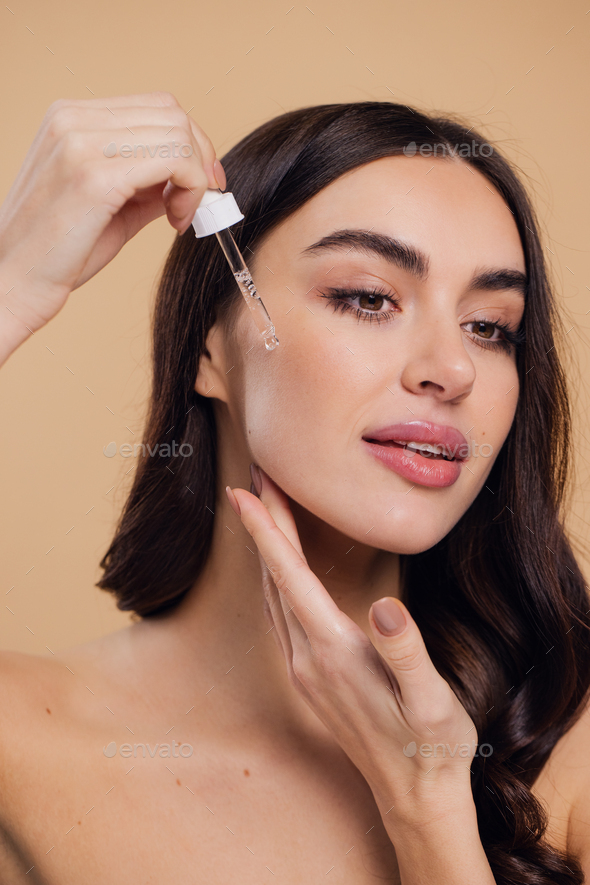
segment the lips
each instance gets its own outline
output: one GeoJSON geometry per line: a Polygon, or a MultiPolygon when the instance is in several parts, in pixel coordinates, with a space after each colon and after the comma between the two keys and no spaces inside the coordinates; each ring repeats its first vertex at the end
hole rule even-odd
{"type": "Polygon", "coordinates": [[[422,485],[441,487],[453,484],[460,476],[462,463],[467,459],[468,443],[463,434],[455,428],[426,421],[417,420],[387,426],[370,430],[363,435],[363,442],[370,452],[389,468],[404,477],[422,485]]]}
{"type": "Polygon", "coordinates": [[[447,460],[466,460],[465,452],[468,446],[467,440],[462,433],[455,428],[424,421],[411,421],[400,424],[392,425],[371,431],[362,437],[367,441],[403,445],[411,443],[425,444],[438,450],[447,460]]]}

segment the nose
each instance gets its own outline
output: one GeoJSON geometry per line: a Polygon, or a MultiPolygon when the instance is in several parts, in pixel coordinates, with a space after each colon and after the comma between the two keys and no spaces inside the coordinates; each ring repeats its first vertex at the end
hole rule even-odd
{"type": "Polygon", "coordinates": [[[465,334],[455,318],[438,314],[435,317],[431,311],[429,319],[416,317],[412,329],[408,328],[407,356],[401,377],[401,384],[407,390],[417,395],[430,395],[443,402],[459,403],[471,393],[475,381],[476,373],[475,366],[465,346],[464,339],[465,334]]]}

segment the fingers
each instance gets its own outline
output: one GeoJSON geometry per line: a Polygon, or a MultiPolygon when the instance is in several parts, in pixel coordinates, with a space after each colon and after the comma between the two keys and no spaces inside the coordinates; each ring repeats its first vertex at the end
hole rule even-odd
{"type": "MultiPolygon", "coordinates": [[[[289,601],[283,602],[282,593],[277,587],[271,570],[261,554],[260,550],[257,545],[257,552],[261,569],[263,596],[263,611],[271,629],[274,628],[274,638],[283,654],[290,679],[293,684],[298,683],[294,670],[295,649],[300,653],[309,652],[309,644],[306,634],[293,611],[289,601]]],[[[228,499],[235,513],[241,518],[240,505],[234,491],[227,485],[226,490],[228,499]]],[[[253,494],[247,493],[250,498],[254,498],[260,507],[263,507],[253,494]]],[[[285,594],[289,593],[288,588],[284,589],[285,594]]],[[[259,474],[257,480],[257,485],[260,479],[259,474]]],[[[275,524],[275,531],[279,531],[275,524]]]]}
{"type": "Polygon", "coordinates": [[[263,579],[263,590],[267,606],[279,635],[290,673],[292,674],[294,651],[305,653],[309,651],[309,642],[307,634],[299,619],[294,603],[294,594],[288,586],[279,589],[275,578],[276,570],[266,563],[259,550],[258,554],[260,559],[263,579]]]}
{"type": "MultiPolygon", "coordinates": [[[[300,628],[293,622],[288,622],[294,647],[297,638],[303,642],[306,636],[314,646],[328,644],[330,633],[340,632],[341,612],[319,580],[310,569],[299,551],[278,526],[273,517],[261,501],[250,493],[238,488],[232,491],[240,508],[242,522],[253,538],[265,562],[272,572],[275,584],[280,594],[286,618],[292,615],[287,613],[290,609],[296,613],[300,628]]],[[[284,512],[281,519],[286,520],[284,512]]]]}
{"type": "Polygon", "coordinates": [[[95,100],[85,103],[55,103],[46,116],[45,127],[55,138],[71,130],[95,130],[99,131],[122,130],[118,135],[122,140],[120,144],[132,144],[138,140],[136,128],[148,125],[160,130],[156,134],[157,140],[163,144],[167,142],[188,143],[195,149],[209,177],[211,186],[215,187],[225,185],[225,181],[221,182],[215,178],[215,168],[216,152],[211,140],[195,120],[187,114],[177,103],[164,106],[131,104],[133,97],[122,97],[131,103],[121,105],[114,101],[108,100],[98,105],[95,100]]]}
{"type": "Polygon", "coordinates": [[[442,722],[455,711],[455,704],[458,700],[447,683],[434,667],[419,629],[407,608],[400,600],[392,597],[385,597],[373,603],[369,612],[369,621],[376,639],[375,645],[397,681],[403,704],[411,713],[432,723],[442,722]],[[390,631],[386,635],[382,630],[390,631]]]}
{"type": "Polygon", "coordinates": [[[182,156],[174,146],[162,141],[163,128],[150,126],[135,126],[135,145],[128,145],[129,133],[122,129],[112,129],[107,134],[102,130],[72,131],[64,136],[56,147],[62,169],[62,177],[81,193],[87,190],[89,199],[97,190],[110,198],[104,203],[110,203],[117,212],[138,191],[169,183],[160,195],[171,224],[183,233],[190,223],[205,191],[211,184],[203,167],[198,147],[189,135],[191,152],[190,156],[182,156]],[[118,149],[112,157],[105,159],[105,134],[118,149]],[[73,169],[79,170],[76,174],[72,174],[73,169]]]}
{"type": "MultiPolygon", "coordinates": [[[[293,645],[304,652],[308,651],[309,640],[295,610],[293,596],[289,588],[283,593],[277,588],[273,573],[258,551],[264,575],[263,585],[269,608],[282,638],[286,634],[282,644],[291,666],[293,658],[293,645]]],[[[302,549],[296,526],[286,495],[258,465],[251,465],[251,473],[260,489],[259,498],[266,507],[277,525],[307,564],[307,560],[302,549]]]]}
{"type": "MultiPolygon", "coordinates": [[[[143,95],[118,96],[105,99],[61,100],[54,103],[47,112],[40,132],[52,142],[65,148],[68,169],[72,169],[75,161],[87,163],[97,162],[104,166],[105,156],[116,160],[125,159],[124,168],[116,170],[125,176],[132,175],[135,187],[149,187],[160,182],[170,182],[162,194],[170,224],[183,233],[188,228],[206,188],[226,188],[225,175],[210,139],[196,121],[187,115],[171,93],[154,92],[143,95]]],[[[105,174],[115,172],[115,162],[108,164],[105,174]]]]}
{"type": "Polygon", "coordinates": [[[260,480],[260,499],[271,514],[275,522],[303,559],[307,561],[302,549],[295,521],[289,504],[288,497],[278,485],[257,465],[252,465],[260,480]]]}
{"type": "Polygon", "coordinates": [[[293,658],[293,648],[291,638],[283,609],[271,574],[259,552],[258,556],[261,570],[263,594],[263,609],[269,624],[273,629],[274,638],[284,656],[289,668],[293,658]]]}
{"type": "Polygon", "coordinates": [[[143,226],[165,212],[171,225],[182,234],[188,229],[206,188],[225,187],[225,180],[210,139],[170,93],[156,93],[75,100],[58,100],[48,110],[0,211],[0,258],[10,257],[11,274],[22,280],[32,270],[24,289],[20,289],[17,301],[18,320],[32,332],[48,322],[63,305],[70,292],[98,273],[143,226]]]}

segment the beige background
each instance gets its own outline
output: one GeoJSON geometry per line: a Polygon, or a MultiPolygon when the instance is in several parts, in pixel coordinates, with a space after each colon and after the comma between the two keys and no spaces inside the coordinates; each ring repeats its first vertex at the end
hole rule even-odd
{"type": "MultiPolygon", "coordinates": [[[[305,105],[370,99],[398,101],[429,110],[463,113],[521,167],[533,191],[572,349],[569,360],[576,419],[576,484],[572,494],[571,527],[575,541],[586,542],[590,515],[589,456],[590,387],[587,382],[590,338],[589,184],[590,28],[588,0],[473,3],[309,0],[310,6],[288,0],[218,0],[214,3],[142,0],[62,0],[56,3],[10,1],[1,11],[1,120],[0,198],[4,199],[49,104],[59,97],[102,97],[163,89],[171,91],[210,136],[220,156],[250,130],[276,114],[305,105]]],[[[0,646],[40,653],[85,641],[127,624],[129,616],[117,611],[110,596],[93,586],[132,475],[133,459],[104,458],[103,446],[140,440],[149,375],[148,327],[156,276],[175,234],[163,217],[142,231],[99,275],[74,293],[61,313],[14,354],[0,373],[2,488],[0,586],[0,646]]]]}

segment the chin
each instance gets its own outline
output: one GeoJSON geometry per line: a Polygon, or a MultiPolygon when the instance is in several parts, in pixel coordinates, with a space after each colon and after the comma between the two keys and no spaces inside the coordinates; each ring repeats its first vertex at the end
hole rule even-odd
{"type": "Polygon", "coordinates": [[[412,555],[424,552],[434,546],[446,536],[463,515],[464,510],[458,509],[453,520],[452,510],[441,502],[420,500],[411,501],[406,497],[392,508],[390,502],[387,507],[389,514],[384,507],[364,506],[360,503],[335,511],[314,507],[313,502],[309,502],[308,509],[324,522],[356,543],[399,554],[412,555]]]}
{"type": "Polygon", "coordinates": [[[434,546],[446,536],[453,526],[447,526],[438,530],[425,530],[424,525],[419,528],[405,526],[402,530],[382,531],[377,535],[370,542],[366,539],[357,538],[358,541],[394,553],[406,555],[413,555],[425,552],[434,546]]]}
{"type": "Polygon", "coordinates": [[[406,555],[414,555],[425,552],[434,546],[445,537],[448,531],[441,533],[434,533],[426,534],[422,532],[409,535],[406,532],[404,538],[397,534],[395,538],[386,539],[383,544],[377,545],[382,549],[394,553],[406,555]]]}

